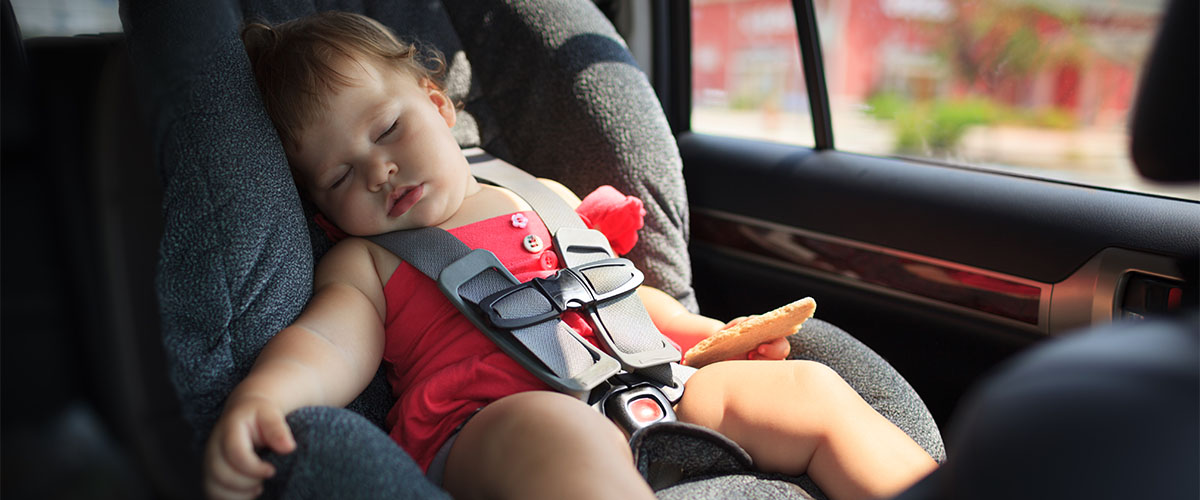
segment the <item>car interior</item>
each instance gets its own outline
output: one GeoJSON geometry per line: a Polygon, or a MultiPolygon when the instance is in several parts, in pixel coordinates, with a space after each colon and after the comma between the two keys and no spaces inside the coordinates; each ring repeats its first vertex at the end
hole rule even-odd
{"type": "MultiPolygon", "coordinates": [[[[645,244],[631,255],[652,282],[709,316],[724,319],[759,313],[804,297],[816,298],[818,320],[792,338],[793,355],[836,365],[862,395],[939,459],[955,460],[943,445],[965,399],[1018,356],[1092,328],[1150,324],[1182,317],[1200,305],[1200,196],[1186,199],[917,158],[841,151],[833,122],[821,0],[788,1],[813,141],[809,146],[694,131],[695,8],[715,2],[658,0],[407,2],[402,9],[381,1],[120,2],[124,32],[22,38],[22,18],[3,0],[3,138],[0,390],[0,495],[9,498],[201,498],[198,441],[263,342],[298,313],[311,291],[311,265],[329,245],[301,207],[274,131],[262,110],[235,29],[245,19],[283,20],[327,8],[359,11],[453,54],[447,84],[468,118],[455,137],[582,193],[607,182],[650,201],[645,244]]],[[[1133,163],[1142,177],[1200,193],[1200,63],[1195,1],[1165,1],[1128,121],[1133,163]]],[[[421,473],[378,427],[389,405],[386,385],[375,384],[347,410],[313,411],[296,418],[314,433],[336,424],[373,428],[379,438],[313,446],[311,454],[293,459],[296,481],[268,487],[270,496],[322,497],[320,486],[339,471],[327,462],[347,447],[378,453],[378,471],[401,470],[388,485],[364,482],[360,493],[419,498],[446,494],[411,477],[421,473]]],[[[734,468],[703,470],[658,491],[660,498],[825,498],[807,478],[782,478],[734,468]]]]}

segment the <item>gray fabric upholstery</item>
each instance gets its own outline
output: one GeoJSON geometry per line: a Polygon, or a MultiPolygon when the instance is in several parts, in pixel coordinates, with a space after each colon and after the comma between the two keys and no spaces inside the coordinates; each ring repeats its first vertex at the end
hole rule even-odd
{"type": "Polygon", "coordinates": [[[424,479],[421,470],[401,448],[397,446],[383,430],[360,415],[345,409],[325,407],[306,407],[288,414],[287,420],[298,443],[297,451],[287,455],[270,455],[269,459],[276,468],[277,476],[286,477],[289,481],[269,481],[263,495],[271,498],[350,499],[383,498],[396,500],[450,498],[445,492],[424,479]]]}
{"type": "Polygon", "coordinates": [[[796,484],[787,481],[775,479],[766,479],[750,474],[734,474],[685,483],[657,491],[656,495],[659,499],[666,500],[716,499],[737,500],[821,500],[827,497],[819,494],[810,494],[796,484]]]}
{"type": "MultiPolygon", "coordinates": [[[[399,32],[440,48],[449,61],[448,94],[465,103],[455,133],[462,146],[479,146],[537,175],[557,179],[580,194],[606,183],[646,201],[647,224],[631,257],[645,273],[647,283],[662,288],[694,309],[686,247],[687,208],[678,151],[650,86],[613,29],[589,1],[410,1],[126,0],[120,8],[139,87],[149,115],[157,163],[164,182],[165,223],[157,285],[171,377],[199,443],[207,436],[229,391],[245,375],[266,340],[296,317],[311,293],[312,266],[329,244],[305,217],[280,144],[264,112],[237,33],[244,17],[276,22],[322,10],[337,9],[366,13],[399,32]]],[[[369,449],[382,455],[361,460],[394,471],[387,485],[369,491],[423,496],[432,489],[409,459],[386,435],[363,422],[380,425],[392,401],[380,376],[350,407],[367,420],[334,409],[305,409],[288,416],[297,431],[301,451],[290,457],[272,457],[286,469],[271,485],[271,491],[287,496],[322,498],[326,492],[355,487],[360,478],[323,461],[340,461],[369,449]]],[[[752,476],[731,476],[692,482],[665,490],[664,495],[703,491],[776,492],[779,498],[801,498],[804,491],[787,481],[760,482],[752,476]]],[[[898,424],[916,407],[909,431],[937,433],[919,400],[883,393],[872,396],[898,424]]],[[[839,346],[813,356],[842,356],[853,340],[845,332],[829,327],[821,337],[839,346]]],[[[863,374],[842,366],[870,384],[879,381],[876,365],[863,374]]],[[[930,437],[921,444],[941,449],[930,437]]]]}
{"type": "Polygon", "coordinates": [[[259,101],[244,52],[237,37],[237,19],[230,13],[204,2],[129,3],[122,4],[129,49],[143,94],[149,99],[156,160],[164,179],[164,229],[157,284],[168,363],[186,415],[201,439],[216,420],[225,396],[245,373],[269,337],[296,317],[311,292],[312,257],[295,187],[290,184],[281,146],[259,101]]]}
{"type": "Polygon", "coordinates": [[[802,359],[818,361],[832,368],[844,379],[876,410],[907,433],[939,463],[944,461],[946,457],[942,436],[931,414],[911,385],[883,358],[843,330],[826,322],[814,318],[805,322],[800,331],[788,338],[792,349],[789,359],[802,359]]]}

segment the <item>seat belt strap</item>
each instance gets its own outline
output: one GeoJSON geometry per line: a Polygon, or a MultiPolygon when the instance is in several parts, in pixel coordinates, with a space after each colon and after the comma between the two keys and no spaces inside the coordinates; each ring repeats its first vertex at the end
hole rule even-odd
{"type": "Polygon", "coordinates": [[[472,174],[486,182],[505,187],[522,197],[537,212],[552,235],[562,228],[588,229],[574,211],[559,195],[533,176],[524,171],[477,148],[463,150],[471,167],[472,174]]]}

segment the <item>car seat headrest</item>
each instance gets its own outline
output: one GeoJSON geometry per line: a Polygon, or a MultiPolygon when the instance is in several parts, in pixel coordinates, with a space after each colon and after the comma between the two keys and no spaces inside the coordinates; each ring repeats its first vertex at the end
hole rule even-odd
{"type": "Polygon", "coordinates": [[[1152,180],[1163,181],[1200,181],[1200,146],[1196,143],[1200,135],[1200,77],[1200,32],[1196,28],[1196,21],[1200,16],[1196,0],[1173,0],[1163,14],[1159,31],[1143,72],[1131,121],[1131,158],[1142,175],[1152,180]]]}

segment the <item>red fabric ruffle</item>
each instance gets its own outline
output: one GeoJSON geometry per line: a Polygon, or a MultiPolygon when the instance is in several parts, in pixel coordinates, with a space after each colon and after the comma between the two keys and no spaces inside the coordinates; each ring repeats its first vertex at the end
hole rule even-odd
{"type": "Polygon", "coordinates": [[[638,232],[644,225],[645,208],[642,201],[636,197],[624,195],[612,186],[605,185],[598,188],[584,198],[576,211],[590,228],[597,230],[606,235],[614,252],[619,255],[627,254],[638,242],[638,232]]]}

